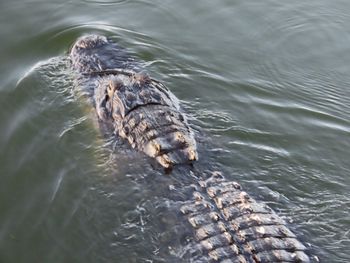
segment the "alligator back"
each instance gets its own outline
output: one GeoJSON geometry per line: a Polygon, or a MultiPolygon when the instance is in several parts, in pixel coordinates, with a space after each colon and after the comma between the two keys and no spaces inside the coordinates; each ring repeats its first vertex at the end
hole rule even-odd
{"type": "Polygon", "coordinates": [[[174,165],[191,163],[197,159],[196,144],[192,132],[179,108],[177,99],[164,85],[140,71],[140,66],[131,57],[126,55],[125,51],[116,44],[101,36],[92,35],[80,38],[72,47],[70,55],[74,69],[78,72],[80,81],[84,83],[94,83],[92,88],[94,96],[94,103],[99,119],[104,122],[112,122],[115,134],[127,140],[133,148],[137,149],[156,159],[163,167],[170,168],[174,165]]]}
{"type": "MultiPolygon", "coordinates": [[[[167,168],[177,164],[186,164],[197,160],[196,144],[192,132],[179,108],[178,102],[174,95],[161,83],[145,74],[139,64],[115,43],[102,36],[91,35],[80,38],[73,46],[70,53],[73,67],[77,73],[77,79],[80,85],[91,91],[99,120],[104,123],[111,123],[115,134],[127,140],[131,146],[154,158],[163,166],[167,168]]],[[[194,234],[201,248],[205,255],[205,259],[201,258],[199,262],[237,262],[242,263],[285,262],[306,263],[311,261],[304,252],[306,248],[298,241],[293,233],[286,227],[286,223],[280,218],[266,205],[257,202],[241,189],[237,183],[225,180],[219,173],[215,173],[207,179],[206,174],[196,171],[194,184],[195,190],[192,200],[188,200],[181,210],[187,217],[194,230],[194,234]]]]}

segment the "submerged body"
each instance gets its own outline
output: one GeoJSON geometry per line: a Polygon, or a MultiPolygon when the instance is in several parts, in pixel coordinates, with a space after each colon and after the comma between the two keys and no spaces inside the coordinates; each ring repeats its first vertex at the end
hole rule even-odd
{"type": "MultiPolygon", "coordinates": [[[[116,135],[126,139],[132,147],[137,149],[154,158],[165,168],[170,168],[175,165],[191,163],[198,159],[195,140],[192,132],[179,108],[178,102],[175,96],[163,85],[142,72],[142,67],[115,43],[102,36],[91,35],[79,38],[72,48],[70,54],[72,65],[77,74],[79,85],[88,90],[92,97],[98,117],[101,122],[110,124],[116,135]]],[[[269,262],[310,262],[309,258],[305,253],[306,248],[297,240],[295,235],[286,227],[286,223],[264,204],[258,203],[240,188],[237,183],[228,181],[218,173],[207,176],[198,172],[194,184],[193,199],[188,200],[180,211],[187,216],[189,224],[193,227],[193,234],[198,242],[201,251],[205,251],[204,256],[193,260],[203,262],[211,261],[216,262],[252,262],[256,263],[269,262]]]]}

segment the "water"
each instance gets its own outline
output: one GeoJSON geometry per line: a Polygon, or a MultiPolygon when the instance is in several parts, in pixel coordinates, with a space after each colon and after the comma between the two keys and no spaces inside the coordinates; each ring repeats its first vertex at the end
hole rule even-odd
{"type": "Polygon", "coordinates": [[[166,187],[172,179],[153,167],[149,159],[100,135],[92,110],[79,93],[72,88],[72,76],[66,65],[65,54],[76,38],[85,33],[101,33],[113,38],[146,63],[148,72],[166,84],[181,101],[199,140],[201,164],[212,163],[225,172],[227,178],[239,181],[253,196],[265,201],[283,217],[292,221],[291,227],[322,262],[350,262],[350,101],[350,44],[350,2],[345,0],[277,1],[147,1],[141,0],[9,1],[0,3],[1,40],[0,47],[0,176],[0,262],[179,262],[184,250],[181,239],[182,223],[170,213],[176,205],[166,198],[166,187]]]}

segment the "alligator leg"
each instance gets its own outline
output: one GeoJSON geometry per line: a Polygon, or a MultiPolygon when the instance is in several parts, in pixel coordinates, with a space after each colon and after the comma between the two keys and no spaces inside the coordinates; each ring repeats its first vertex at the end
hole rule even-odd
{"type": "Polygon", "coordinates": [[[258,203],[245,192],[237,182],[227,181],[219,174],[215,172],[212,177],[204,181],[199,181],[199,186],[193,194],[194,198],[189,204],[184,205],[181,209],[182,213],[186,215],[190,224],[194,229],[196,239],[200,242],[201,249],[206,252],[210,260],[214,262],[238,262],[243,263],[252,262],[256,263],[279,262],[296,262],[294,263],[310,262],[309,257],[305,254],[306,247],[298,241],[293,233],[286,227],[286,223],[264,204],[258,203]]]}

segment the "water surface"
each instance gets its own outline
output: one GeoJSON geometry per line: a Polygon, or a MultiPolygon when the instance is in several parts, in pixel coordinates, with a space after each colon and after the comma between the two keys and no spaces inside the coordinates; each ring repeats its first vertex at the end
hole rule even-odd
{"type": "Polygon", "coordinates": [[[0,173],[0,262],[8,263],[27,262],[179,262],[187,248],[182,246],[181,222],[176,221],[170,211],[177,206],[166,195],[167,185],[173,183],[144,156],[103,137],[100,133],[92,110],[79,93],[73,89],[72,76],[65,58],[67,51],[77,37],[87,33],[100,33],[113,38],[146,64],[147,70],[166,85],[179,98],[199,141],[201,164],[212,163],[225,172],[227,178],[238,181],[255,197],[266,202],[291,223],[291,227],[321,262],[350,262],[350,87],[350,2],[345,0],[281,1],[209,1],[81,0],[72,1],[14,0],[0,3],[1,40],[0,47],[0,173]]]}

